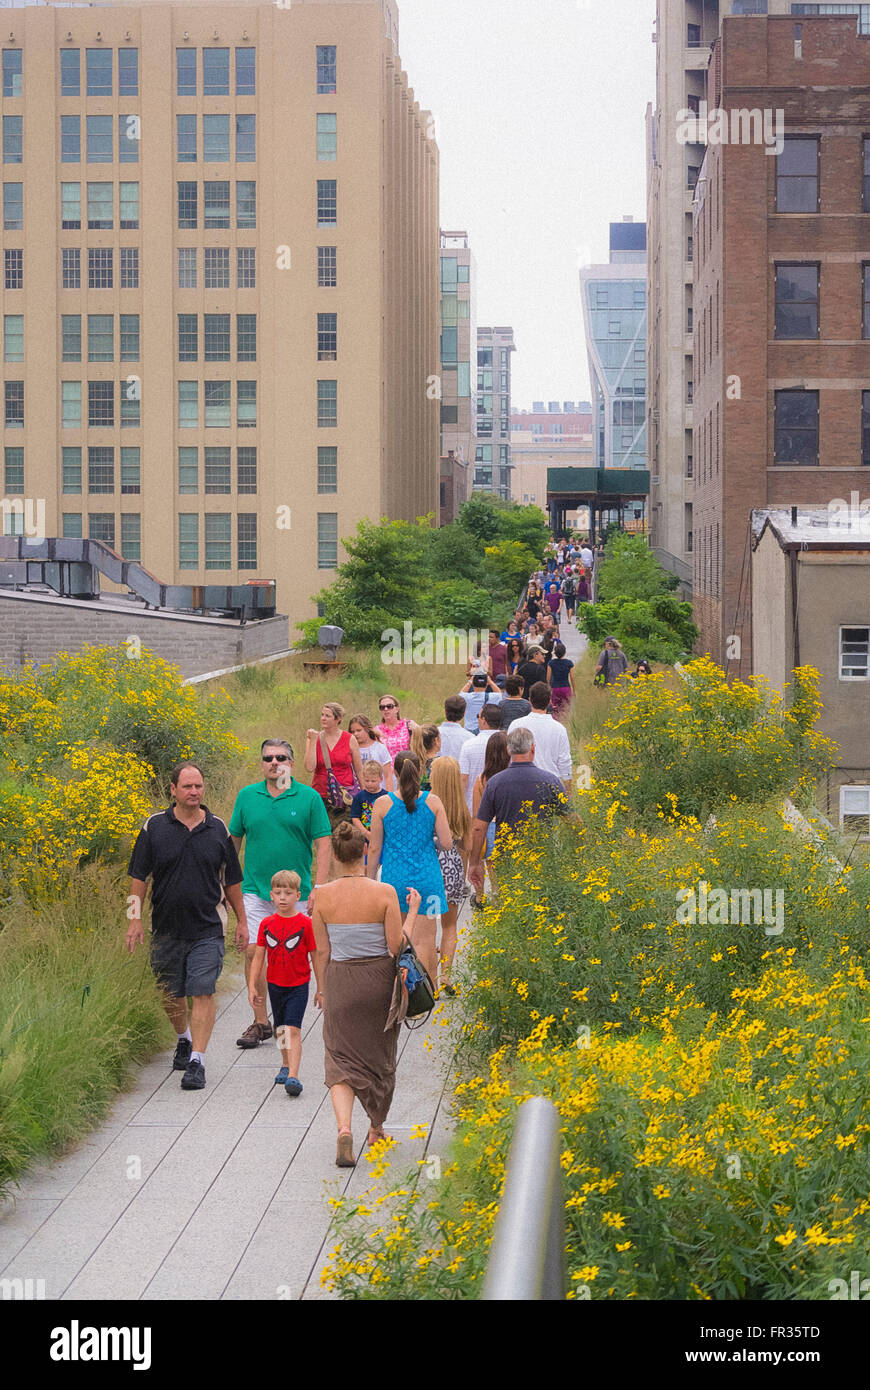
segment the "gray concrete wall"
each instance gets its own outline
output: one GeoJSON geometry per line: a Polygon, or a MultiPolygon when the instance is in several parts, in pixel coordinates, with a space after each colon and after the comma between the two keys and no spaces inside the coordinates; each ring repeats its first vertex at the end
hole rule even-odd
{"type": "Polygon", "coordinates": [[[228,667],[287,650],[290,646],[289,619],[284,615],[245,624],[230,620],[146,611],[134,607],[128,612],[118,605],[0,591],[0,668],[13,669],[31,660],[39,664],[52,660],[59,651],[77,652],[87,645],[115,645],[137,636],[142,646],[179,667],[185,677],[228,667]]]}

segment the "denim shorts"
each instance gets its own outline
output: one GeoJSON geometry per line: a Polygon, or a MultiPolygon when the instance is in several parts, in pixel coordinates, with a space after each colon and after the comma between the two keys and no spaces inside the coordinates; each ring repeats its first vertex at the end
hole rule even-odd
{"type": "Polygon", "coordinates": [[[283,1026],[301,1028],[309,996],[309,980],[302,984],[289,987],[268,983],[268,991],[273,1017],[273,1025],[276,1031],[283,1026]]]}
{"type": "Polygon", "coordinates": [[[191,940],[179,939],[167,933],[152,934],[150,957],[153,972],[158,982],[171,997],[179,998],[213,995],[221,972],[224,956],[224,941],[222,936],[191,940]]]}

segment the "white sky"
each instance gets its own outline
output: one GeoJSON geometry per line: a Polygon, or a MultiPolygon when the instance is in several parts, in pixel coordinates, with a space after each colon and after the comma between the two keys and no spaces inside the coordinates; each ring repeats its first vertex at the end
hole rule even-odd
{"type": "Polygon", "coordinates": [[[579,264],[608,260],[608,224],[630,214],[639,222],[646,218],[645,107],[655,94],[655,48],[651,41],[656,0],[400,0],[399,52],[419,103],[433,112],[441,160],[441,227],[468,231],[476,259],[478,323],[514,327],[517,349],[513,357],[512,403],[514,408],[530,408],[533,401],[590,399],[579,290],[579,264]]]}

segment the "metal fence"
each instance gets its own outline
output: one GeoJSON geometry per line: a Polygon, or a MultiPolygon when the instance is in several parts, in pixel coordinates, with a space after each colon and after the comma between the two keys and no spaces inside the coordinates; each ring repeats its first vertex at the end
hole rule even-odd
{"type": "Polygon", "coordinates": [[[533,1097],[521,1105],[509,1154],[502,1202],[496,1223],[482,1298],[486,1301],[562,1301],[566,1295],[564,1251],[565,1223],[560,1156],[560,1117],[554,1105],[543,1097],[533,1097]]]}

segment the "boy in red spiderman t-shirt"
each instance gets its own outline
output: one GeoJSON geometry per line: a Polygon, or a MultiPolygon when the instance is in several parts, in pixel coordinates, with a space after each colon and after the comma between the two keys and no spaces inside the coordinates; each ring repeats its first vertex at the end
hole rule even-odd
{"type": "Polygon", "coordinates": [[[256,952],[250,973],[249,1001],[255,1007],[265,1001],[256,994],[256,981],[260,977],[265,956],[267,960],[267,984],[275,1031],[281,1051],[282,1065],[275,1078],[275,1084],[284,1084],[286,1095],[294,1097],[302,1093],[303,1086],[298,1076],[302,1052],[301,1026],[308,999],[312,961],[314,965],[317,987],[314,1004],[322,1009],[322,985],[315,960],[316,945],[310,916],[297,912],[301,885],[300,877],[295,871],[282,870],[272,875],[270,898],[277,911],[260,922],[256,952]]]}

